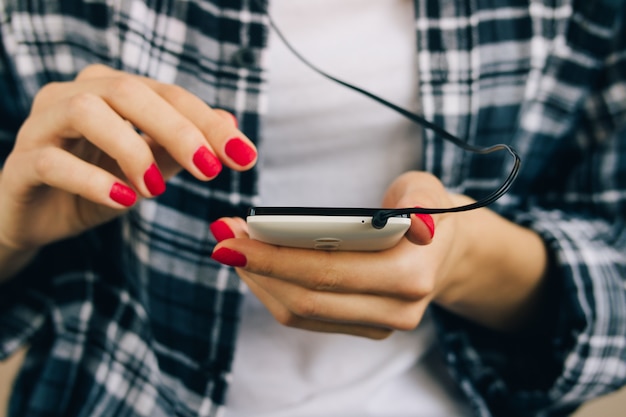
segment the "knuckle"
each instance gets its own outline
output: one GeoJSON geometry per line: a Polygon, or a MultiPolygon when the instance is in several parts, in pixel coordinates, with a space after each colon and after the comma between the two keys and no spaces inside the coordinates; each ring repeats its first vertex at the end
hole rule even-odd
{"type": "Polygon", "coordinates": [[[28,116],[20,128],[17,135],[15,143],[10,155],[23,150],[30,149],[34,146],[36,146],[36,140],[42,135],[36,127],[35,119],[32,115],[28,116]]]}
{"type": "Polygon", "coordinates": [[[39,107],[41,105],[48,102],[53,99],[57,99],[60,88],[66,83],[60,82],[51,82],[44,85],[38,92],[35,96],[33,102],[33,108],[39,107]]]}
{"type": "Polygon", "coordinates": [[[175,143],[181,143],[188,140],[204,140],[201,133],[195,126],[185,119],[178,121],[172,130],[176,132],[175,135],[175,143]]]}
{"type": "Polygon", "coordinates": [[[106,96],[112,99],[121,101],[133,96],[138,90],[142,88],[141,83],[133,77],[129,75],[120,75],[118,76],[112,77],[107,86],[106,92],[106,96]]]}
{"type": "Polygon", "coordinates": [[[401,291],[404,297],[413,300],[420,300],[430,295],[434,290],[434,284],[431,280],[425,279],[420,279],[412,278],[414,279],[409,279],[404,282],[401,288],[401,291]]]}
{"type": "Polygon", "coordinates": [[[183,88],[177,85],[173,85],[169,84],[162,87],[163,89],[161,93],[162,97],[167,101],[174,107],[179,107],[189,99],[189,93],[183,88]]]}
{"type": "Polygon", "coordinates": [[[99,103],[99,98],[93,94],[84,92],[76,94],[69,98],[66,105],[66,115],[69,121],[74,124],[79,122],[84,121],[86,114],[92,111],[99,103]]]}
{"type": "Polygon", "coordinates": [[[402,260],[398,260],[395,267],[395,273],[398,278],[398,290],[400,295],[404,298],[412,300],[420,300],[429,295],[434,291],[434,283],[432,279],[428,278],[427,274],[420,273],[416,273],[415,265],[407,258],[402,258],[402,260]]]}
{"type": "Polygon", "coordinates": [[[103,76],[112,72],[112,69],[102,64],[92,64],[87,66],[79,72],[76,78],[77,80],[95,78],[103,76]]]}
{"type": "Polygon", "coordinates": [[[415,268],[412,261],[406,256],[397,256],[394,260],[394,265],[393,269],[396,276],[403,277],[410,277],[415,275],[415,268]]]}
{"type": "Polygon", "coordinates": [[[339,286],[339,279],[336,273],[330,272],[322,272],[321,274],[315,275],[311,281],[311,288],[317,291],[331,291],[336,290],[339,286]]]}
{"type": "Polygon", "coordinates": [[[271,250],[266,256],[261,256],[253,262],[249,263],[250,266],[254,265],[251,271],[261,276],[276,277],[276,267],[274,261],[279,259],[283,259],[283,255],[280,254],[283,252],[283,247],[275,246],[271,250]]]}
{"type": "Polygon", "coordinates": [[[396,330],[403,331],[410,331],[416,328],[419,322],[411,317],[398,317],[391,323],[391,327],[396,330]]]}
{"type": "Polygon", "coordinates": [[[331,252],[323,254],[321,259],[318,264],[319,266],[318,273],[310,279],[312,289],[319,291],[331,291],[336,290],[339,286],[341,281],[340,277],[340,273],[337,268],[336,264],[333,260],[331,252]]]}
{"type": "Polygon", "coordinates": [[[414,329],[418,326],[420,322],[422,317],[423,311],[418,305],[409,305],[400,311],[392,317],[388,324],[391,329],[402,331],[410,331],[414,329]]]}
{"type": "Polygon", "coordinates": [[[279,311],[274,313],[274,317],[278,323],[286,327],[297,328],[301,320],[294,314],[290,311],[286,309],[282,309],[279,311]]]}
{"type": "Polygon", "coordinates": [[[303,294],[297,297],[295,302],[291,303],[289,307],[290,311],[294,314],[299,317],[310,318],[314,318],[319,316],[320,310],[320,306],[318,298],[316,294],[312,292],[308,292],[305,294],[303,294]]]}
{"type": "Polygon", "coordinates": [[[33,164],[33,168],[35,172],[38,177],[43,179],[48,178],[51,172],[55,169],[54,156],[49,148],[45,148],[37,151],[33,164]]]}
{"type": "Polygon", "coordinates": [[[376,328],[378,329],[373,329],[370,331],[365,335],[364,336],[370,339],[375,340],[384,340],[390,337],[394,332],[392,329],[376,328]]]}
{"type": "Polygon", "coordinates": [[[270,277],[273,277],[275,274],[275,269],[272,263],[269,259],[262,259],[260,262],[256,263],[252,271],[253,272],[259,275],[270,277]]]}

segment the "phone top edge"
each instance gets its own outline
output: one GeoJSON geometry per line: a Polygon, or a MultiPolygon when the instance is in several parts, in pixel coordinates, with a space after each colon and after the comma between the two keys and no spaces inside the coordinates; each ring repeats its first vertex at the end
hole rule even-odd
{"type": "MultiPolygon", "coordinates": [[[[287,216],[294,215],[325,216],[373,216],[379,211],[388,209],[376,208],[337,207],[318,207],[276,206],[263,206],[261,207],[252,207],[248,209],[247,214],[249,216],[264,215],[283,215],[287,216]]],[[[410,214],[399,214],[392,217],[410,218],[410,214]]]]}

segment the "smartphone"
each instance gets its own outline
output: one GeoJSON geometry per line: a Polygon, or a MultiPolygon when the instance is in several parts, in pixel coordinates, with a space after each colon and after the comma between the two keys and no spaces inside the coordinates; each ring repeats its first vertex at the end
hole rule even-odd
{"type": "Polygon", "coordinates": [[[370,208],[293,207],[253,207],[248,210],[246,221],[248,225],[250,237],[263,242],[281,246],[325,250],[366,251],[378,251],[387,249],[396,245],[404,235],[410,226],[411,220],[410,215],[402,214],[389,218],[386,225],[380,229],[374,228],[371,223],[373,214],[382,209],[370,208]]]}

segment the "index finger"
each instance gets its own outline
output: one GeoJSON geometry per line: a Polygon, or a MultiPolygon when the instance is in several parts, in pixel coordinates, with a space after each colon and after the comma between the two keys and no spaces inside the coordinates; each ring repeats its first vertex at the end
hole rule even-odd
{"type": "Polygon", "coordinates": [[[230,168],[241,171],[251,168],[257,160],[257,150],[252,141],[229,120],[223,117],[220,111],[215,110],[197,96],[179,86],[164,83],[139,75],[129,74],[100,65],[95,65],[83,70],[77,79],[89,80],[106,77],[134,78],[149,89],[144,92],[145,99],[139,99],[136,94],[117,97],[127,89],[118,89],[113,92],[117,95],[109,94],[108,101],[113,102],[116,107],[124,109],[124,113],[133,116],[131,122],[149,135],[168,150],[182,165],[195,172],[194,168],[187,163],[187,155],[193,152],[193,163],[201,169],[203,160],[208,158],[211,164],[210,155],[198,153],[200,144],[195,135],[204,137],[203,143],[210,150],[217,154],[218,159],[226,163],[230,168]],[[150,97],[150,93],[161,98],[163,102],[150,97]]]}
{"type": "Polygon", "coordinates": [[[220,159],[233,169],[240,171],[248,170],[257,162],[257,150],[253,142],[229,120],[224,118],[217,110],[212,108],[198,97],[179,87],[160,83],[146,78],[145,82],[151,85],[154,90],[196,126],[200,130],[220,159]]]}
{"type": "Polygon", "coordinates": [[[422,298],[431,292],[429,282],[418,279],[416,268],[412,261],[416,247],[405,238],[393,248],[379,252],[358,252],[313,250],[276,246],[249,239],[241,222],[233,219],[221,219],[222,224],[228,224],[234,237],[224,240],[216,245],[212,257],[219,262],[241,268],[252,273],[286,281],[314,290],[340,292],[384,294],[411,299],[422,298]]]}

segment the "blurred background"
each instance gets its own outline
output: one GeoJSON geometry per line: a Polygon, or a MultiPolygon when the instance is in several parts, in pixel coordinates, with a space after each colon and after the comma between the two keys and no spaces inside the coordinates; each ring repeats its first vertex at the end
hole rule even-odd
{"type": "MultiPolygon", "coordinates": [[[[614,394],[589,402],[571,417],[624,417],[626,414],[626,388],[623,389],[614,394]]],[[[19,353],[6,362],[0,362],[0,417],[6,417],[6,406],[10,387],[14,378],[16,371],[23,358],[23,353],[19,353]]]]}

